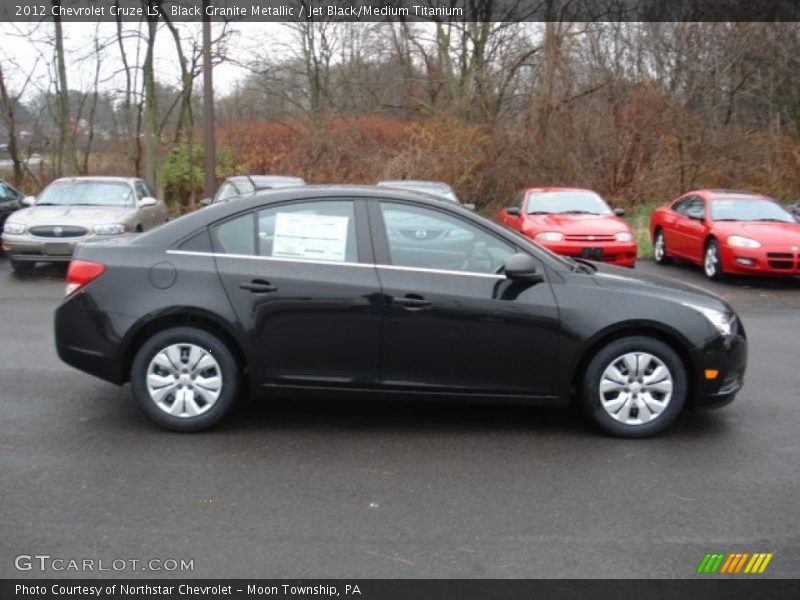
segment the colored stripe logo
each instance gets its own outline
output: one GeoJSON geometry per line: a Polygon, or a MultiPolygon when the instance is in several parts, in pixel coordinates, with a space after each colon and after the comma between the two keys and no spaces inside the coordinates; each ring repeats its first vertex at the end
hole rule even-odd
{"type": "Polygon", "coordinates": [[[774,554],[772,553],[706,553],[695,571],[699,574],[762,574],[766,569],[774,554]]]}

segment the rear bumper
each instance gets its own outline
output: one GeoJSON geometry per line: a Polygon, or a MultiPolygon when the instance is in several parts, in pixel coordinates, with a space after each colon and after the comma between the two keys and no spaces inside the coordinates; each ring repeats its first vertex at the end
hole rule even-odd
{"type": "Polygon", "coordinates": [[[696,387],[693,400],[694,406],[698,408],[714,408],[723,406],[731,402],[743,385],[747,359],[747,342],[743,328],[739,322],[737,334],[726,339],[719,338],[702,349],[695,352],[694,359],[697,369],[694,380],[698,382],[696,387]]]}
{"type": "Polygon", "coordinates": [[[565,241],[557,242],[546,242],[536,241],[540,244],[559,255],[583,258],[619,266],[634,267],[637,255],[637,246],[635,242],[570,242],[565,241]],[[586,248],[595,249],[602,249],[602,256],[583,256],[586,248]]]}
{"type": "Polygon", "coordinates": [[[117,384],[123,384],[127,379],[122,352],[122,341],[124,333],[134,324],[134,318],[114,313],[99,312],[91,307],[89,297],[78,291],[76,295],[66,300],[55,312],[55,344],[59,358],[67,364],[104,380],[117,384]]]}

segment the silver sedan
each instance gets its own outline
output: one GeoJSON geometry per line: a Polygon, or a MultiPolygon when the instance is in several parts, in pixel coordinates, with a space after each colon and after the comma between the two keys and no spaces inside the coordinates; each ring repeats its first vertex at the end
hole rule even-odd
{"type": "Polygon", "coordinates": [[[167,221],[167,210],[163,200],[157,199],[143,180],[136,178],[98,177],[72,177],[55,180],[35,199],[29,197],[23,201],[28,207],[10,214],[3,227],[2,243],[14,269],[19,272],[32,269],[37,262],[58,262],[70,260],[76,243],[92,238],[118,235],[146,230],[167,221]]]}

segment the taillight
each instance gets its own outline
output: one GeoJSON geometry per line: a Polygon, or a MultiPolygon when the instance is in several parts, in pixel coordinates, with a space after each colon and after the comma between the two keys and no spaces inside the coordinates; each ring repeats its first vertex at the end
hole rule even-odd
{"type": "Polygon", "coordinates": [[[102,274],[105,270],[105,265],[91,261],[79,260],[72,260],[69,265],[66,282],[65,296],[69,296],[82,288],[102,274]]]}

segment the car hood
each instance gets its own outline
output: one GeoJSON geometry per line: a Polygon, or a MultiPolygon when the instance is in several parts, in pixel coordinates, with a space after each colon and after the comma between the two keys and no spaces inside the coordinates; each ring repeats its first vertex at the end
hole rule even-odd
{"type": "Polygon", "coordinates": [[[29,226],[42,225],[86,225],[121,222],[134,210],[128,207],[98,206],[34,206],[15,212],[10,218],[13,222],[29,226]]]}
{"type": "Polygon", "coordinates": [[[632,231],[628,223],[618,217],[611,215],[552,214],[542,215],[533,215],[527,214],[525,218],[525,227],[537,232],[544,231],[557,231],[570,235],[612,235],[624,231],[632,231]]]}
{"type": "Polygon", "coordinates": [[[630,269],[599,263],[593,263],[598,269],[594,276],[595,282],[601,287],[623,291],[630,291],[655,297],[660,299],[669,298],[679,302],[720,310],[732,312],[730,305],[720,297],[700,287],[673,279],[665,277],[637,272],[632,277],[630,269]]]}
{"type": "Polygon", "coordinates": [[[754,222],[722,222],[716,221],[713,228],[722,236],[738,235],[754,239],[766,245],[773,244],[787,244],[800,245],[800,223],[754,222]]]}

